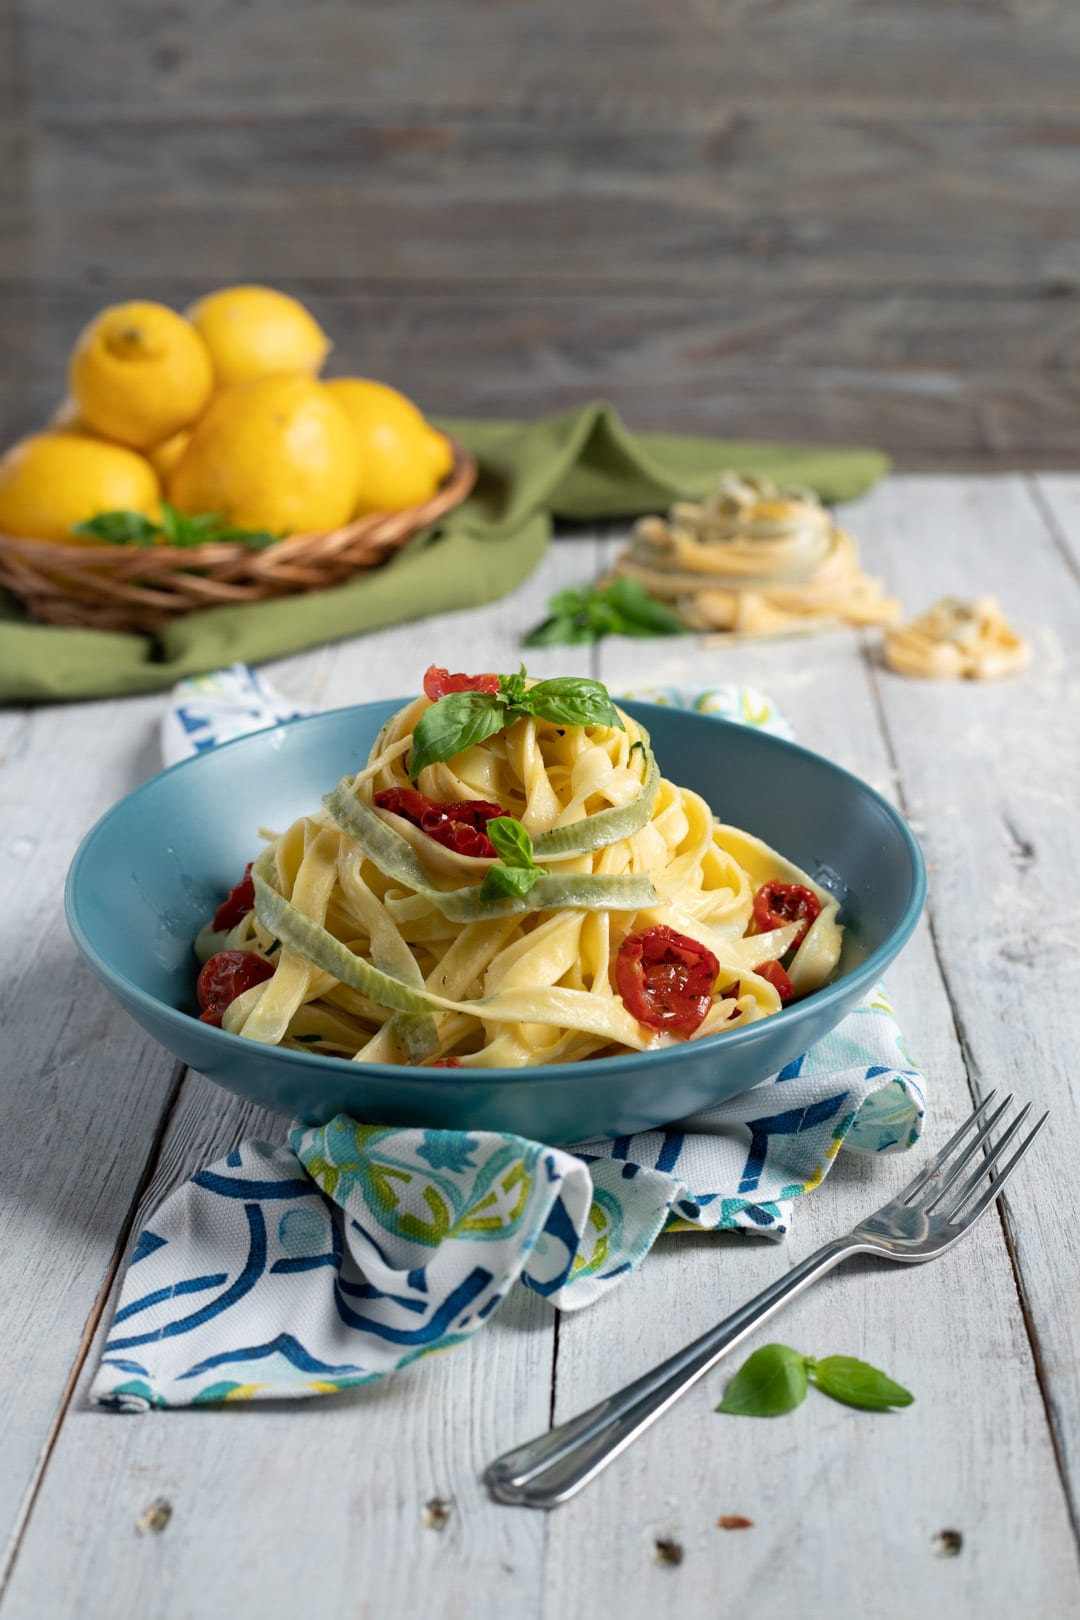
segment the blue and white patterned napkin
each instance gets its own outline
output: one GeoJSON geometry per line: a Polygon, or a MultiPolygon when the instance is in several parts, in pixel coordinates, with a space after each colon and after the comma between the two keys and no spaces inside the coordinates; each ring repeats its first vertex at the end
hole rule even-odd
{"type": "MultiPolygon", "coordinates": [[[[827,1039],[753,1090],[670,1128],[563,1149],[500,1133],[383,1128],[340,1116],[323,1128],[293,1128],[287,1147],[249,1141],[172,1193],[137,1239],[91,1396],[94,1403],[124,1411],[327,1393],[369,1382],[476,1333],[518,1280],[567,1311],[593,1303],[641,1262],[662,1231],[739,1229],[776,1236],[786,1233],[793,1202],[822,1184],[840,1148],[871,1153],[905,1150],[919,1138],[925,1107],[922,1078],[908,1056],[889,1000],[880,985],[827,1039]]],[[[179,686],[172,705],[188,718],[166,720],[164,737],[175,758],[178,736],[186,753],[252,729],[258,693],[267,694],[264,725],[298,712],[243,666],[179,686]]],[[[713,712],[790,735],[783,717],[753,689],[730,686],[690,695],[671,689],[633,694],[713,712]]]]}

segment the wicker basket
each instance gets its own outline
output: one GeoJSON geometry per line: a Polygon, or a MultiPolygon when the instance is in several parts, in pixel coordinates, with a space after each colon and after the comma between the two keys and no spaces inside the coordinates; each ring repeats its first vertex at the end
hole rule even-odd
{"type": "Polygon", "coordinates": [[[115,631],[155,632],[179,616],[199,609],[252,602],[335,587],[357,572],[375,567],[425,527],[457,506],[470,492],[478,473],[475,459],[455,443],[453,469],[430,501],[397,513],[367,515],[333,531],[292,535],[258,551],[236,542],[214,542],[190,548],[62,544],[0,535],[0,584],[21,599],[32,617],[51,624],[115,631]]]}

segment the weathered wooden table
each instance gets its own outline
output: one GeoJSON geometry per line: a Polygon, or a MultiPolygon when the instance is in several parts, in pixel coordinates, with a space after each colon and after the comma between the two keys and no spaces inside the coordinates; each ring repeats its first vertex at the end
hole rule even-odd
{"type": "MultiPolygon", "coordinates": [[[[848,1157],[800,1208],[786,1246],[736,1236],[664,1238],[641,1271],[595,1309],[560,1321],[537,1296],[520,1291],[475,1341],[355,1396],[295,1405],[120,1416],[87,1409],[85,1397],[126,1246],[145,1214],[180,1180],[248,1134],[281,1138],[285,1122],[258,1114],[175,1064],[130,1022],[77,958],[62,921],[61,886],[75,843],[102,810],[156,769],[160,697],[0,715],[0,844],[3,946],[0,1117],[0,1530],[8,1545],[0,1620],[263,1620],[267,1617],[645,1617],[662,1608],[688,1617],[820,1615],[906,1620],[912,1615],[1052,1620],[1080,1614],[1080,1114],[1073,1082],[1080,1042],[1075,988],[1080,590],[1080,477],[893,478],[848,513],[868,560],[915,610],[942,592],[996,591],[1035,644],[1028,674],[990,687],[912,683],[883,671],[871,634],[728,647],[618,641],[530,656],[533,671],[593,670],[609,683],[750,681],[775,695],[805,742],[858,772],[899,802],[923,841],[932,873],[929,914],[889,978],[913,1050],[928,1073],[932,1116],[924,1142],[910,1156],[867,1162],[848,1157]],[[856,1413],[819,1398],[773,1423],[712,1416],[726,1374],[717,1371],[578,1500],[548,1517],[491,1504],[477,1477],[490,1457],[594,1400],[677,1347],[897,1187],[992,1085],[1052,1106],[1051,1126],[1006,1203],[952,1256],[911,1272],[851,1263],[791,1307],[777,1334],[810,1352],[862,1354],[914,1388],[917,1404],[892,1417],[856,1413]],[[157,1498],[173,1510],[162,1530],[137,1528],[157,1498]],[[424,1523],[431,1497],[453,1504],[444,1529],[424,1523]],[[657,1539],[680,1543],[681,1563],[658,1561],[657,1539]],[[752,1527],[724,1531],[717,1516],[745,1515],[752,1527]]],[[[560,542],[535,578],[512,598],[487,609],[400,628],[271,666],[270,676],[297,699],[332,706],[413,690],[426,663],[510,668],[548,593],[596,573],[610,539],[560,542]]]]}

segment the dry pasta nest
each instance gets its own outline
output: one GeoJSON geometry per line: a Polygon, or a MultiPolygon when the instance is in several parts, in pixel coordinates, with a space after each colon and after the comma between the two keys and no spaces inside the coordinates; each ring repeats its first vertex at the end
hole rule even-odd
{"type": "Polygon", "coordinates": [[[670,603],[689,629],[754,635],[782,634],[830,623],[865,625],[891,622],[899,612],[899,603],[886,596],[879,581],[863,573],[856,543],[808,488],[778,486],[770,480],[726,473],[711,496],[701,503],[675,502],[666,517],[645,517],[636,524],[629,544],[616,560],[613,572],[636,579],[651,596],[670,603]]]}

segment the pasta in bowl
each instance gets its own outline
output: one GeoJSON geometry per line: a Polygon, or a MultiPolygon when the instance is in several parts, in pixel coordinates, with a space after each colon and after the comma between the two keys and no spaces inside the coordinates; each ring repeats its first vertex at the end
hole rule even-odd
{"type": "Polygon", "coordinates": [[[902,817],[867,785],[820,756],[776,737],[708,715],[635,701],[587,719],[542,717],[515,732],[517,716],[473,715],[483,734],[461,749],[448,729],[434,745],[448,752],[408,773],[425,713],[447,718],[439,702],[395,699],[309,716],[208,751],[151,779],[107,812],[86,837],[67,876],[66,911],[77,948],[131,1015],[183,1062],[251,1101],[313,1124],[343,1112],[373,1123],[508,1130],[552,1143],[623,1134],[679,1119],[743,1090],[795,1060],[866,996],[916,926],[926,886],[921,854],[902,817]],[[196,978],[226,952],[260,961],[255,981],[211,984],[196,1003],[196,978]],[[334,817],[357,815],[378,847],[378,864],[334,817]],[[607,897],[567,895],[552,883],[607,884],[607,897]],[[785,968],[793,998],[781,1000],[769,960],[785,968]],[[541,814],[545,778],[561,809],[541,814]],[[335,957],[316,962],[309,929],[335,957]],[[573,853],[586,831],[596,847],[573,853]]]}
{"type": "Polygon", "coordinates": [[[618,709],[600,683],[572,678],[537,683],[519,676],[455,675],[431,666],[423,694],[401,708],[380,731],[365,765],[272,840],[198,937],[200,1016],[245,1039],[271,1045],[299,1045],[359,1062],[514,1068],[662,1049],[676,1042],[730,1033],[821,987],[838,965],[842,939],[838,899],[752,833],[720,822],[701,796],[661,775],[646,726],[618,709]]]}

